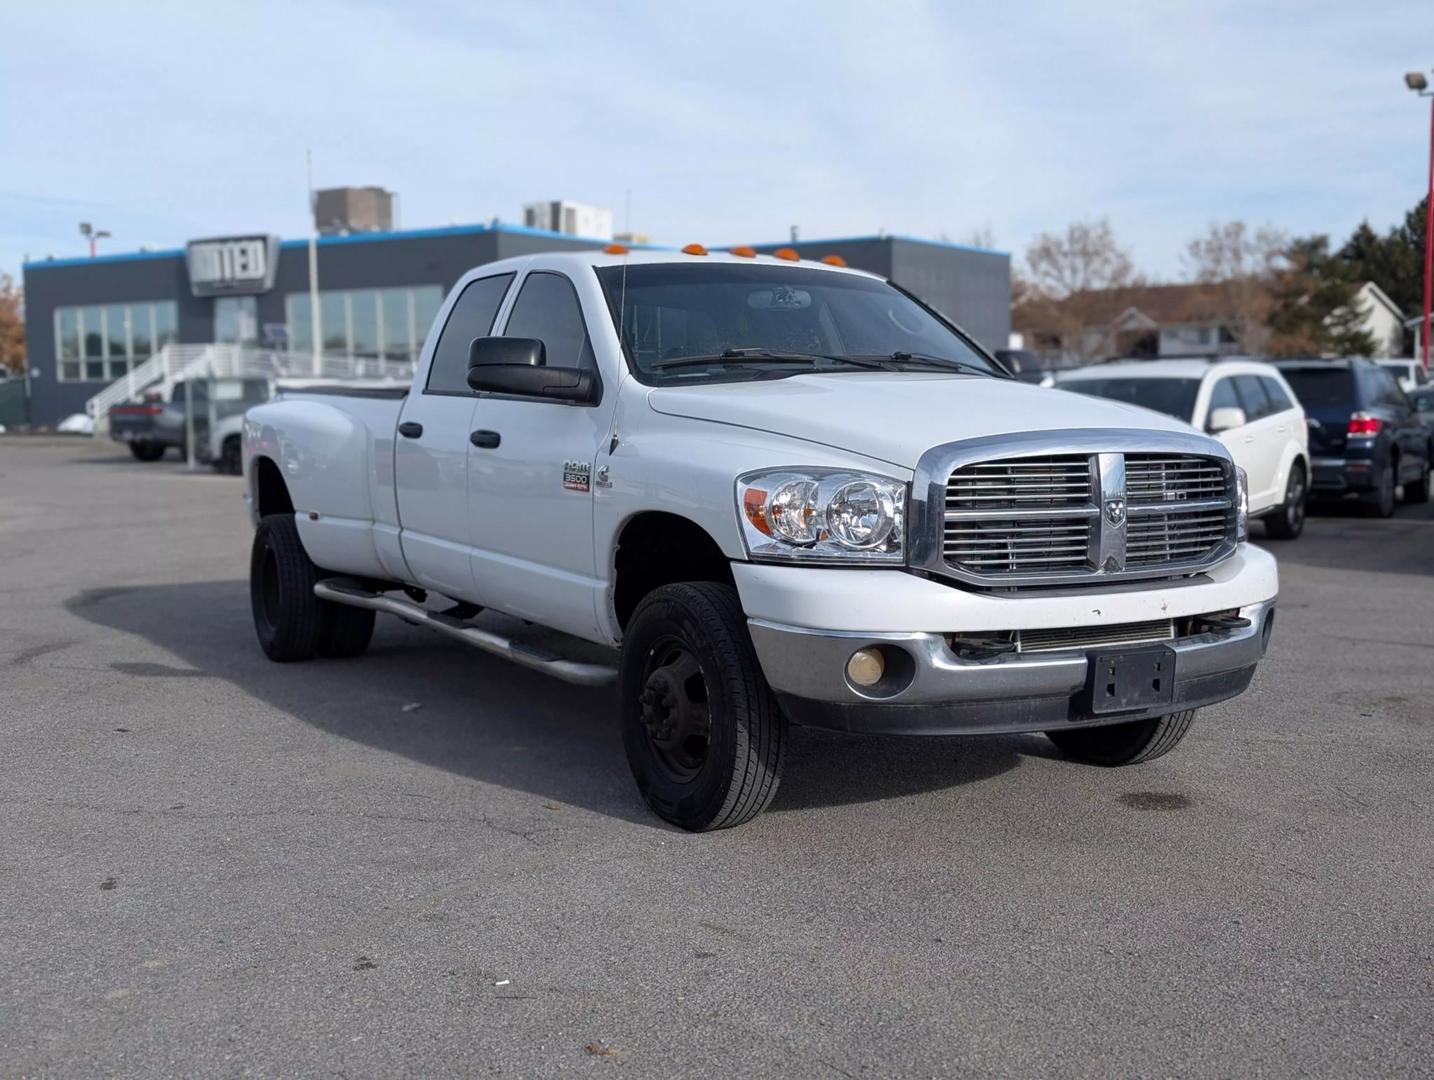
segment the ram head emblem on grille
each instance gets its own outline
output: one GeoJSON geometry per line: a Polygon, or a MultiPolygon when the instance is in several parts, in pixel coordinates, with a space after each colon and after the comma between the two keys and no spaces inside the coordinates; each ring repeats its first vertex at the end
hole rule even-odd
{"type": "Polygon", "coordinates": [[[1111,498],[1104,501],[1104,515],[1108,523],[1114,527],[1120,527],[1126,520],[1126,501],[1122,498],[1111,498]]]}

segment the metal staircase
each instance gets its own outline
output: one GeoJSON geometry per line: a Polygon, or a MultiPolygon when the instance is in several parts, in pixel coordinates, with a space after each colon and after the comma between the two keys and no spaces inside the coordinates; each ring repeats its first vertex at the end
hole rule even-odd
{"type": "Polygon", "coordinates": [[[385,380],[401,383],[412,381],[413,362],[375,356],[356,356],[283,351],[228,344],[170,344],[86,401],[85,412],[94,420],[96,436],[107,430],[109,407],[153,394],[168,401],[176,383],[186,380],[243,377],[267,377],[277,381],[318,383],[357,380],[385,380]]]}

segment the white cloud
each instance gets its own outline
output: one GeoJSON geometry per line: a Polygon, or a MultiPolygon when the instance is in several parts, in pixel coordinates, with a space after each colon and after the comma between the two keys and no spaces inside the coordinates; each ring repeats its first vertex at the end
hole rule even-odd
{"type": "Polygon", "coordinates": [[[1362,216],[1387,225],[1421,196],[1428,124],[1399,80],[1404,69],[1434,64],[1412,31],[1429,23],[1426,0],[1375,5],[1097,2],[1006,5],[917,3],[525,4],[502,7],[331,3],[196,5],[144,9],[107,4],[7,7],[0,15],[0,269],[14,269],[23,255],[76,254],[82,216],[114,231],[114,249],[179,244],[191,236],[262,228],[293,236],[306,231],[303,150],[314,147],[319,184],[378,183],[400,192],[405,226],[516,217],[527,199],[565,197],[611,205],[620,219],[630,189],[633,226],[672,243],[779,240],[794,223],[810,238],[886,231],[955,238],[988,224],[1001,247],[1019,252],[1035,232],[1106,214],[1149,271],[1175,273],[1182,244],[1212,219],[1242,217],[1297,231],[1347,232],[1362,216]]]}

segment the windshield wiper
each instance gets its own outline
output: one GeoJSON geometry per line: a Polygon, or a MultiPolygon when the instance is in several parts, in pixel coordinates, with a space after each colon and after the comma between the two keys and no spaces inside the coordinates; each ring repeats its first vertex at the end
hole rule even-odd
{"type": "Polygon", "coordinates": [[[802,363],[810,366],[822,361],[840,362],[878,370],[883,366],[882,362],[864,358],[839,355],[780,351],[755,348],[732,348],[719,353],[682,357],[656,362],[651,365],[651,369],[659,371],[692,366],[702,366],[721,363],[756,364],[779,363],[802,363]]]}
{"type": "Polygon", "coordinates": [[[988,376],[999,376],[1000,372],[965,361],[899,350],[878,358],[874,358],[879,366],[889,369],[947,371],[963,371],[988,376]]]}

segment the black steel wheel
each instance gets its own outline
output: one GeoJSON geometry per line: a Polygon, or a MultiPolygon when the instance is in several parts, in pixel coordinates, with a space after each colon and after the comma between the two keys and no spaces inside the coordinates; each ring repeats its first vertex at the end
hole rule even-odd
{"type": "Polygon", "coordinates": [[[1308,489],[1304,467],[1297,462],[1291,466],[1284,501],[1266,517],[1266,532],[1269,537],[1279,539],[1294,539],[1300,536],[1304,527],[1307,509],[1308,489]]]}
{"type": "Polygon", "coordinates": [[[734,826],[750,820],[769,804],[777,791],[787,725],[757,662],[735,590],[724,584],[701,582],[663,586],[645,597],[635,610],[625,636],[619,679],[624,745],[639,791],[656,814],[680,827],[694,832],[734,826]]]}

